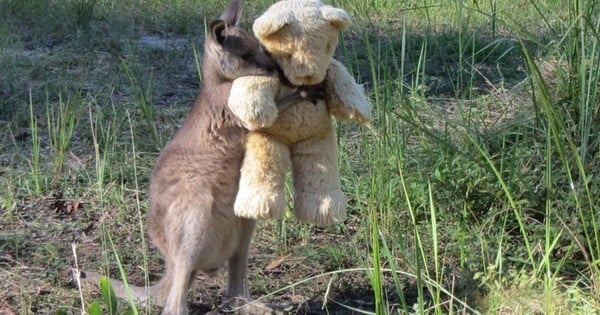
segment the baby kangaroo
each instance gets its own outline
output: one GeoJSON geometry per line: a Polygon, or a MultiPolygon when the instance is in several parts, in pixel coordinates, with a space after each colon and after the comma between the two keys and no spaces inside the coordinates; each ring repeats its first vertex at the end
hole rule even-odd
{"type": "Polygon", "coordinates": [[[189,287],[198,272],[212,273],[228,261],[228,283],[226,293],[228,297],[250,298],[247,286],[247,255],[256,221],[235,217],[233,210],[234,199],[237,192],[246,131],[226,105],[233,80],[244,75],[270,75],[275,69],[275,64],[261,48],[253,35],[237,26],[242,8],[242,0],[232,0],[229,6],[222,14],[220,20],[211,23],[205,40],[202,73],[203,79],[197,99],[183,124],[160,154],[152,174],[149,192],[149,217],[148,228],[151,239],[163,254],[166,265],[166,273],[159,283],[158,298],[165,297],[163,314],[187,314],[186,300],[189,287]]]}
{"type": "MultiPolygon", "coordinates": [[[[242,6],[242,0],[232,0],[219,19],[211,23],[205,41],[200,92],[183,124],[160,154],[152,173],[149,191],[148,231],[152,241],[164,256],[166,270],[162,279],[151,288],[130,287],[135,299],[145,300],[152,296],[159,305],[164,305],[163,314],[187,314],[187,293],[198,272],[212,273],[227,262],[228,266],[228,280],[226,295],[232,298],[250,299],[247,284],[247,266],[248,250],[256,221],[235,216],[233,206],[238,187],[241,163],[244,155],[244,142],[247,131],[228,108],[227,101],[233,80],[243,75],[273,75],[277,66],[260,47],[253,35],[237,26],[242,6]]],[[[279,104],[285,106],[319,94],[317,90],[314,95],[299,92],[280,100],[279,104]]],[[[120,282],[113,281],[114,288],[121,296],[127,297],[120,282]]],[[[251,314],[259,311],[248,309],[251,314]]],[[[266,311],[267,307],[259,306],[266,311]]]]}

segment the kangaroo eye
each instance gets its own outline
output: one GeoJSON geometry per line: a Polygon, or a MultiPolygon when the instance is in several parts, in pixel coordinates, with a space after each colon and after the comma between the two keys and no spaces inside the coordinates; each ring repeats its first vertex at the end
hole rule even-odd
{"type": "Polygon", "coordinates": [[[247,52],[243,53],[240,57],[244,60],[247,60],[251,58],[252,56],[253,55],[249,52],[247,52]]]}

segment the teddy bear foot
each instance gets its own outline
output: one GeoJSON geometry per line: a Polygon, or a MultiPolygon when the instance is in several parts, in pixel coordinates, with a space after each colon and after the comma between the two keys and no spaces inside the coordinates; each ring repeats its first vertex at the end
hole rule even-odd
{"type": "Polygon", "coordinates": [[[294,214],[299,221],[303,222],[323,226],[344,221],[346,218],[346,202],[342,192],[340,191],[332,191],[328,193],[306,192],[295,195],[294,202],[294,214]]]}
{"type": "Polygon", "coordinates": [[[244,189],[240,189],[236,198],[234,206],[234,212],[236,216],[254,219],[279,219],[283,217],[285,206],[284,192],[267,193],[265,190],[256,188],[246,188],[244,189]]]}

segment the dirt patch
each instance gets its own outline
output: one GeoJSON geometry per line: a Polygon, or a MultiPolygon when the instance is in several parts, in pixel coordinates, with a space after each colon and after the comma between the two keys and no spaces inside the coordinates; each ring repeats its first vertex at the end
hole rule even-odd
{"type": "MultiPolygon", "coordinates": [[[[64,192],[55,192],[50,195],[34,199],[25,198],[20,201],[12,218],[0,222],[0,284],[0,306],[17,312],[20,305],[26,305],[32,313],[50,313],[60,310],[77,310],[81,308],[78,288],[74,286],[71,270],[76,266],[71,244],[76,244],[79,269],[103,272],[106,265],[104,255],[102,229],[107,229],[116,239],[129,283],[139,286],[144,286],[146,276],[137,253],[142,246],[137,237],[138,222],[120,217],[117,209],[100,215],[92,210],[96,207],[97,203],[86,203],[83,198],[66,197],[64,192]]],[[[336,243],[350,243],[352,235],[329,229],[312,228],[309,245],[299,236],[289,236],[289,250],[280,254],[273,250],[277,241],[272,234],[270,223],[261,223],[251,250],[251,257],[249,265],[249,281],[253,295],[265,302],[287,305],[291,314],[358,314],[349,307],[365,311],[375,310],[372,290],[365,272],[352,272],[326,273],[352,267],[353,262],[349,252],[338,253],[338,257],[330,256],[323,250],[336,243]],[[276,291],[289,286],[286,290],[276,291]]],[[[190,292],[188,300],[192,314],[201,314],[218,309],[226,282],[226,274],[224,269],[213,278],[201,274],[190,292]]],[[[157,250],[151,247],[149,251],[147,272],[150,283],[154,283],[161,277],[164,266],[157,250]]],[[[96,285],[83,288],[85,304],[101,299],[96,285]]],[[[400,307],[402,301],[394,291],[388,291],[386,297],[390,308],[400,307]]],[[[408,304],[415,302],[416,292],[413,287],[406,292],[408,304]]],[[[109,257],[110,277],[119,279],[119,274],[109,257]]],[[[347,231],[352,231],[351,222],[347,231]]]]}

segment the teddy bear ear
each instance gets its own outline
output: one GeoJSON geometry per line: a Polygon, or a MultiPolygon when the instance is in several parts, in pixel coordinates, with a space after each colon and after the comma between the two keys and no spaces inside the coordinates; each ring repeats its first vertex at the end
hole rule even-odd
{"type": "Polygon", "coordinates": [[[347,29],[351,22],[350,16],[343,10],[341,9],[329,6],[325,6],[321,8],[321,12],[325,20],[329,22],[335,27],[340,30],[343,31],[347,29]]]}
{"type": "Polygon", "coordinates": [[[259,38],[266,38],[275,34],[281,30],[289,24],[291,20],[291,16],[288,14],[280,14],[273,16],[266,16],[264,15],[256,19],[253,25],[253,31],[255,35],[259,38]]]}

